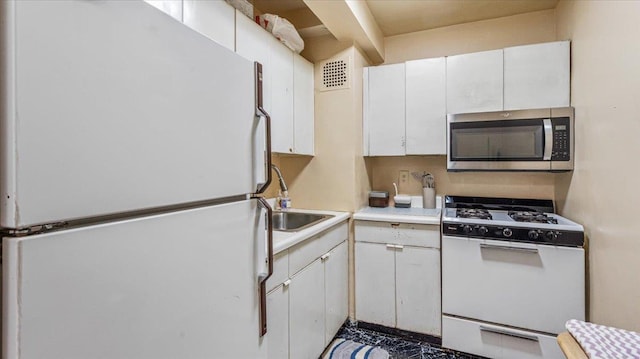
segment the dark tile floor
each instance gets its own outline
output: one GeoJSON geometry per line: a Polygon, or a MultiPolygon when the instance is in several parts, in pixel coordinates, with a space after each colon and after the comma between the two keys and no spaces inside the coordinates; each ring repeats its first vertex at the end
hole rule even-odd
{"type": "Polygon", "coordinates": [[[345,323],[335,337],[349,339],[364,344],[378,346],[388,351],[390,355],[390,359],[431,359],[435,358],[440,359],[482,359],[481,357],[465,354],[442,348],[438,345],[427,342],[409,338],[405,338],[368,329],[357,327],[357,324],[353,324],[345,323]]]}

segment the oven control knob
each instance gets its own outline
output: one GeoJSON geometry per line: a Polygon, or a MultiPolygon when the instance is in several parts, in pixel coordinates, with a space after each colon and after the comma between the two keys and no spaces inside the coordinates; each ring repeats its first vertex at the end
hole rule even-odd
{"type": "Polygon", "coordinates": [[[479,227],[478,231],[480,235],[486,235],[488,233],[488,229],[484,226],[480,226],[482,227],[479,227]]]}
{"type": "Polygon", "coordinates": [[[529,239],[533,240],[537,240],[539,236],[539,232],[535,230],[530,230],[528,233],[528,235],[529,239]]]}
{"type": "Polygon", "coordinates": [[[547,231],[545,235],[547,239],[552,240],[553,240],[557,239],[558,235],[556,232],[552,231],[547,231]]]}
{"type": "Polygon", "coordinates": [[[511,229],[509,228],[504,228],[502,234],[506,237],[511,237],[513,233],[511,229]]]}
{"type": "Polygon", "coordinates": [[[468,234],[472,232],[472,227],[469,225],[464,225],[463,228],[463,232],[466,234],[468,234]]]}

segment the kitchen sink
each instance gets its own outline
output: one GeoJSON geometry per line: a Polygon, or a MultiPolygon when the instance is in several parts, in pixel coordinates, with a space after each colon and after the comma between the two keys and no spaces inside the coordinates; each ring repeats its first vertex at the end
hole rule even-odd
{"type": "Polygon", "coordinates": [[[273,212],[273,229],[277,231],[292,232],[301,230],[333,217],[333,215],[325,215],[297,212],[273,212]]]}

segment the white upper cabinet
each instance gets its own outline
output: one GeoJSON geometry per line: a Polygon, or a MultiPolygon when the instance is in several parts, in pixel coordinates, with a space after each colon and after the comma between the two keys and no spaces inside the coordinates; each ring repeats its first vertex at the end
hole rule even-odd
{"type": "Polygon", "coordinates": [[[439,58],[425,59],[406,62],[406,154],[421,155],[446,154],[446,64],[444,56],[439,58]]]}
{"type": "Polygon", "coordinates": [[[446,80],[447,114],[493,111],[499,111],[503,109],[503,50],[494,50],[446,57],[446,80]]]}
{"type": "Polygon", "coordinates": [[[252,61],[256,61],[262,64],[263,70],[263,106],[265,110],[271,114],[272,106],[272,75],[273,71],[271,61],[271,44],[272,36],[256,23],[240,12],[236,10],[236,32],[235,47],[238,54],[252,61]]]}
{"type": "Polygon", "coordinates": [[[182,10],[183,18],[183,22],[188,26],[217,42],[227,48],[233,51],[235,50],[235,9],[230,5],[224,1],[184,0],[182,10]]]}
{"type": "Polygon", "coordinates": [[[236,11],[236,38],[235,45],[237,53],[251,60],[260,62],[263,66],[263,104],[266,111],[270,114],[272,123],[272,151],[278,153],[313,155],[314,151],[314,105],[313,64],[296,54],[264,29],[241,13],[236,11]]]}
{"type": "Polygon", "coordinates": [[[367,117],[368,137],[368,156],[393,156],[405,154],[405,63],[397,64],[372,67],[368,67],[368,101],[367,117]]]}
{"type": "Polygon", "coordinates": [[[314,65],[298,54],[293,54],[293,68],[294,94],[293,98],[294,108],[294,152],[298,154],[309,155],[314,155],[314,65]]]}
{"type": "Polygon", "coordinates": [[[556,42],[514,47],[504,49],[504,110],[510,110],[537,108],[570,107],[570,42],[566,41],[556,42]]]}
{"type": "Polygon", "coordinates": [[[272,69],[271,80],[271,110],[270,114],[272,123],[272,148],[273,152],[284,153],[294,153],[294,147],[293,92],[293,52],[274,37],[266,31],[262,30],[269,37],[270,51],[271,55],[270,64],[272,69]]]}

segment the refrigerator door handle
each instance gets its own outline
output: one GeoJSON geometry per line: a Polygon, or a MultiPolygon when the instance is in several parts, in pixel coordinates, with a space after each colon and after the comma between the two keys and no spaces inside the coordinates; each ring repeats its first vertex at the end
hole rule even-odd
{"type": "Polygon", "coordinates": [[[265,182],[258,187],[256,193],[260,194],[264,193],[271,182],[272,178],[271,168],[272,166],[271,156],[272,152],[271,147],[271,120],[270,116],[264,108],[263,99],[263,78],[262,65],[258,62],[254,62],[255,76],[255,92],[256,112],[256,116],[265,119],[265,150],[264,154],[265,158],[265,182]]]}
{"type": "Polygon", "coordinates": [[[261,207],[266,210],[267,236],[267,256],[266,260],[267,264],[267,273],[262,273],[258,276],[260,307],[260,336],[264,336],[267,332],[267,297],[266,282],[273,273],[273,236],[272,209],[266,200],[262,197],[252,197],[256,199],[261,207]]]}

